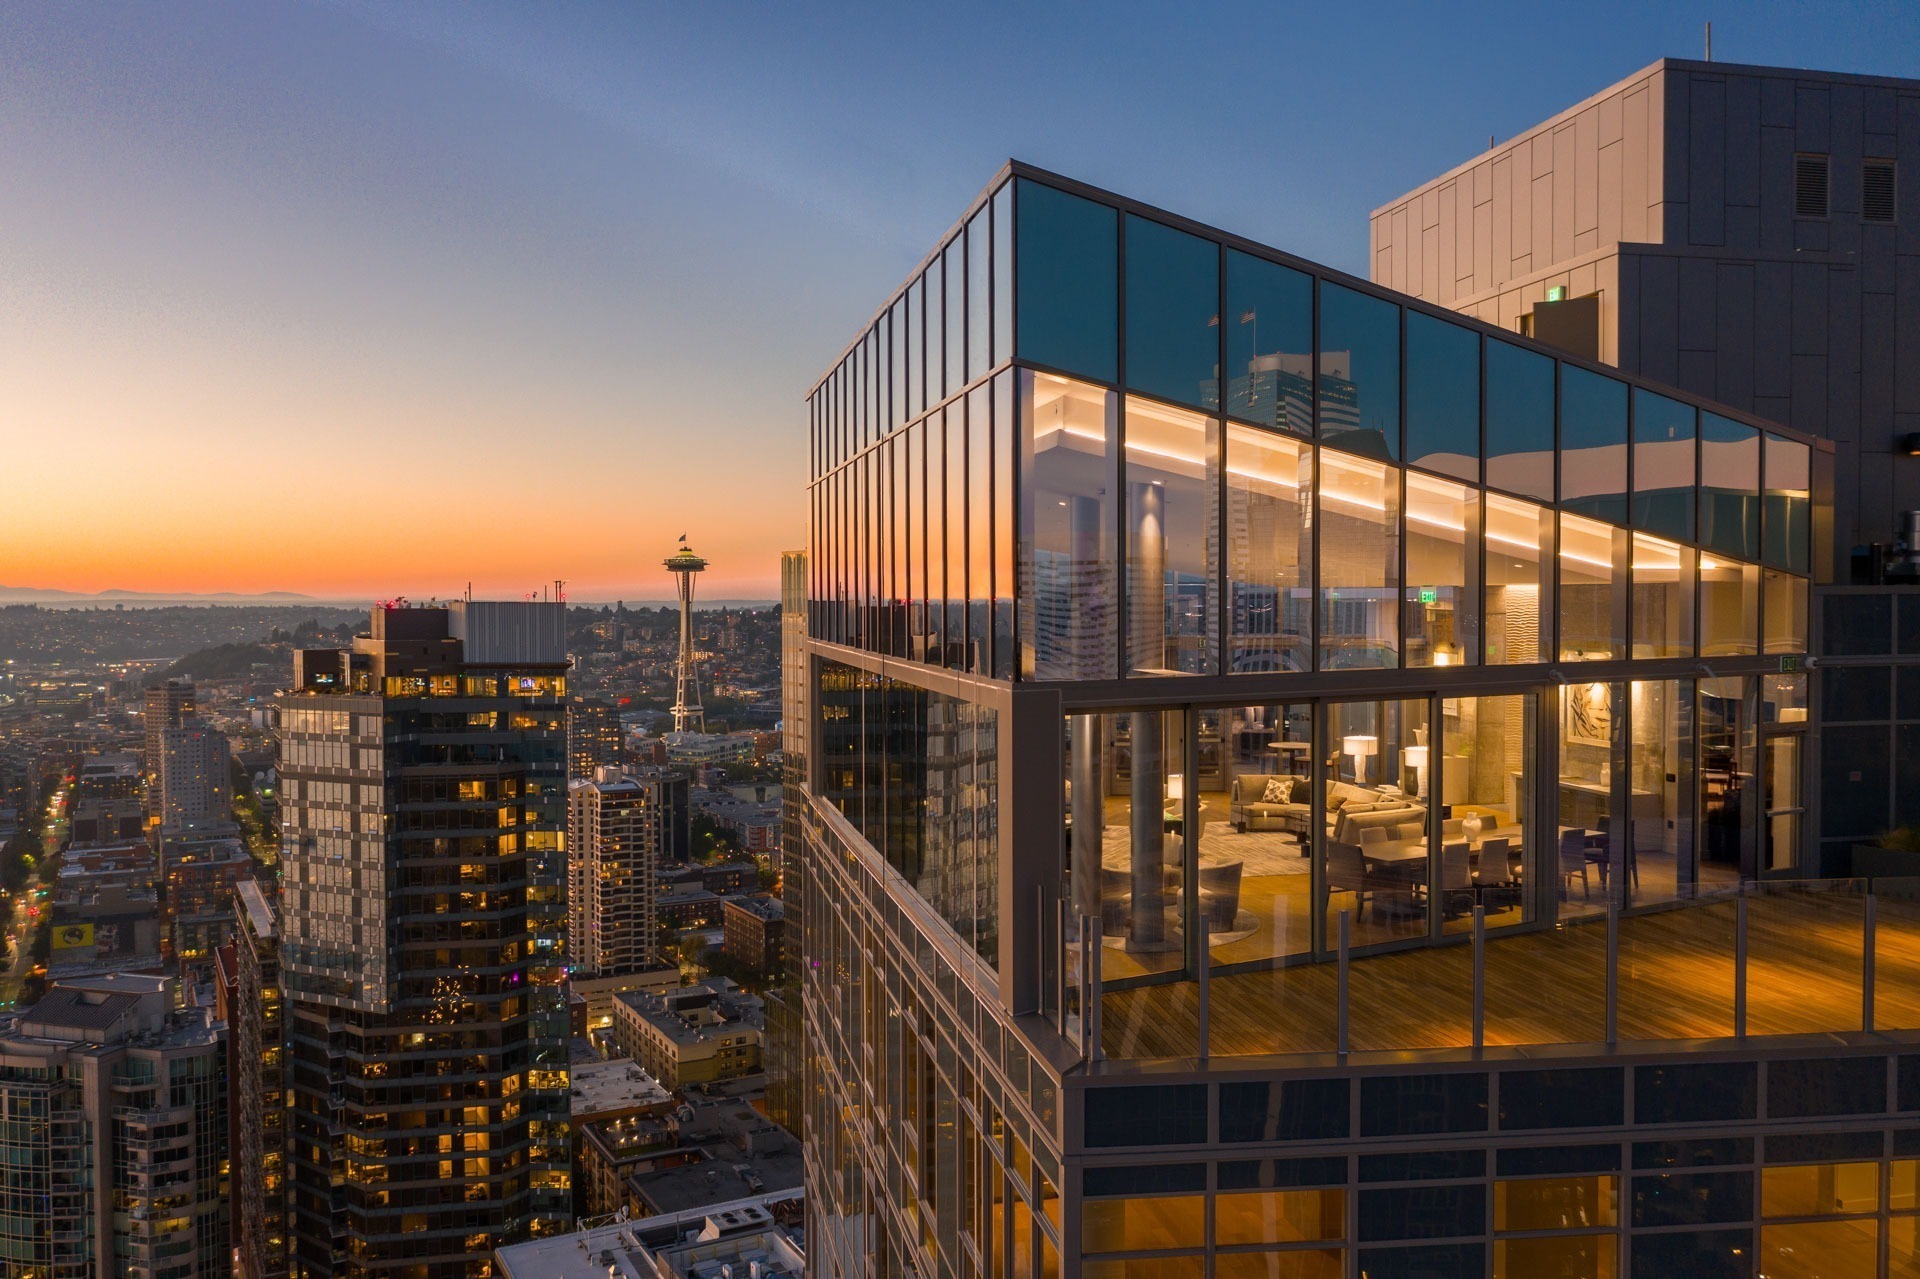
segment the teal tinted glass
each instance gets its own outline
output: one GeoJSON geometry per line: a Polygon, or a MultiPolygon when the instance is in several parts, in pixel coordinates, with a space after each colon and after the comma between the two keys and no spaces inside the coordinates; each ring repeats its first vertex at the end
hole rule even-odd
{"type": "Polygon", "coordinates": [[[1627,389],[1624,383],[1572,365],[1561,365],[1560,471],[1560,505],[1564,508],[1620,524],[1627,521],[1627,389]]]}
{"type": "Polygon", "coordinates": [[[1413,465],[1477,483],[1480,477],[1480,377],[1479,336],[1471,330],[1410,310],[1407,315],[1406,394],[1406,459],[1413,465]]]}
{"type": "Polygon", "coordinates": [[[1019,357],[1107,382],[1116,380],[1118,300],[1117,261],[1118,219],[1114,209],[1022,179],[1016,193],[1016,328],[1019,357]]]}
{"type": "Polygon", "coordinates": [[[1400,415],[1399,306],[1336,285],[1324,283],[1321,289],[1319,359],[1317,379],[1321,437],[1359,454],[1392,459],[1399,457],[1400,415]]]}
{"type": "Polygon", "coordinates": [[[1126,221],[1126,365],[1128,386],[1150,395],[1191,406],[1210,408],[1218,406],[1219,322],[1219,250],[1215,243],[1130,214],[1126,221]]]}
{"type": "Polygon", "coordinates": [[[1243,421],[1307,434],[1311,432],[1312,348],[1312,280],[1307,274],[1235,251],[1227,251],[1227,289],[1226,340],[1227,412],[1243,421]]]}
{"type": "Polygon", "coordinates": [[[1693,407],[1637,387],[1634,394],[1634,487],[1633,520],[1637,526],[1689,542],[1695,538],[1696,412],[1693,407]]]}
{"type": "Polygon", "coordinates": [[[1745,562],[1758,559],[1760,547],[1760,469],[1761,433],[1758,429],[1708,412],[1701,419],[1701,456],[1699,537],[1703,545],[1745,562]]]}
{"type": "Polygon", "coordinates": [[[1765,508],[1763,514],[1763,558],[1768,565],[1803,574],[1809,571],[1810,547],[1810,449],[1804,444],[1769,433],[1765,441],[1765,508]]]}
{"type": "Polygon", "coordinates": [[[1548,501],[1554,499],[1554,360],[1498,340],[1486,342],[1485,423],[1486,481],[1490,486],[1548,501]]]}

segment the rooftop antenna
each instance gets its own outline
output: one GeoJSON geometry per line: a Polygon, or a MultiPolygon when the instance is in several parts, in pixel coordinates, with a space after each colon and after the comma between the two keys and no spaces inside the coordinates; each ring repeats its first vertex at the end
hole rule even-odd
{"type": "Polygon", "coordinates": [[[1712,62],[1712,46],[1711,39],[1712,33],[1710,20],[1704,24],[1705,26],[1705,61],[1712,62]]]}
{"type": "Polygon", "coordinates": [[[555,601],[564,603],[565,599],[564,588],[567,579],[555,579],[554,586],[555,601]]]}

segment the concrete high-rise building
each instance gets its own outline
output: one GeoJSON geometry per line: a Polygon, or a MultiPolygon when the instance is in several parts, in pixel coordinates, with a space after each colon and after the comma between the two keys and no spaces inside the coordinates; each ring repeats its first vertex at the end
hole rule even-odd
{"type": "Polygon", "coordinates": [[[169,680],[144,690],[143,719],[145,746],[144,759],[147,809],[150,820],[157,823],[162,816],[161,783],[162,732],[182,727],[195,718],[195,688],[191,681],[169,680]]]}
{"type": "Polygon", "coordinates": [[[590,778],[573,780],[569,786],[569,953],[575,975],[598,978],[623,976],[648,971],[658,966],[655,907],[658,876],[671,837],[672,813],[669,791],[673,776],[653,769],[630,774],[606,765],[590,778]]]}
{"type": "Polygon", "coordinates": [[[592,779],[599,768],[605,766],[619,767],[625,763],[625,735],[616,706],[597,699],[574,698],[568,704],[568,751],[570,779],[592,779]]]}
{"type": "Polygon", "coordinates": [[[1907,1273],[1920,1255],[1920,1219],[1904,1191],[1920,1126],[1920,1000],[1904,976],[1920,945],[1899,885],[1819,879],[1818,804],[1808,804],[1810,596],[1829,551],[1831,444],[1807,433],[1112,194],[1018,164],[1006,168],[813,387],[804,712],[802,959],[809,1267],[820,1276],[889,1275],[1716,1276],[1907,1273]],[[1291,369],[1301,413],[1278,412],[1268,369],[1291,369]]]}
{"type": "Polygon", "coordinates": [[[206,1008],[174,1011],[171,978],[110,976],[58,984],[32,1008],[0,1020],[0,1168],[0,1273],[49,1279],[222,1279],[232,1273],[227,1192],[229,1142],[224,1035],[206,1008]]]}
{"type": "MultiPolygon", "coordinates": [[[[1380,207],[1371,216],[1371,272],[1376,282],[1830,442],[1812,460],[1832,473],[1831,551],[1812,563],[1815,753],[1808,798],[1827,873],[1849,874],[1853,846],[1920,819],[1920,697],[1896,692],[1920,686],[1920,274],[1911,267],[1920,251],[1920,80],[1662,59],[1380,207]]],[[[1764,474],[1762,504],[1806,479],[1710,416],[1698,432],[1699,467],[1725,474],[1764,474]]],[[[1634,465],[1690,469],[1694,459],[1658,456],[1692,440],[1657,415],[1635,416],[1634,465]]],[[[1701,536],[1737,547],[1758,530],[1745,525],[1707,524],[1701,536]]]]}
{"type": "Polygon", "coordinates": [[[296,1276],[398,1276],[453,1279],[484,1273],[498,1244],[563,1229],[570,1218],[564,860],[567,664],[562,603],[461,601],[442,607],[379,607],[351,650],[304,650],[295,655],[294,687],[280,699],[281,869],[280,955],[289,1040],[289,1270],[296,1276]]]}
{"type": "Polygon", "coordinates": [[[288,1274],[286,1153],[287,1071],[283,998],[279,978],[277,914],[258,884],[248,880],[237,886],[234,908],[234,1007],[228,1020],[234,1069],[228,1081],[233,1097],[233,1234],[238,1279],[283,1279],[288,1274]]]}
{"type": "Polygon", "coordinates": [[[700,695],[693,634],[692,609],[695,576],[707,568],[707,561],[687,548],[683,535],[681,547],[662,565],[675,576],[680,608],[676,673],[676,695],[672,710],[675,732],[704,733],[705,727],[700,695]]]}
{"type": "Polygon", "coordinates": [[[175,830],[231,821],[231,750],[227,735],[203,724],[191,723],[161,730],[159,738],[159,818],[162,829],[175,830]]]}

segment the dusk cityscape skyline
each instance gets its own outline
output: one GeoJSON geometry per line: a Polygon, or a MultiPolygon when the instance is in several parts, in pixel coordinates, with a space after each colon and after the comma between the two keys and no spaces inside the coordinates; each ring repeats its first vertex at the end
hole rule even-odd
{"type": "MultiPolygon", "coordinates": [[[[1285,12],[1230,5],[1175,23],[1151,7],[1023,16],[1020,41],[997,41],[992,19],[872,7],[825,10],[277,6],[207,5],[159,12],[132,6],[9,7],[0,22],[0,161],[14,177],[0,194],[8,251],[0,263],[0,410],[23,473],[58,473],[72,440],[89,441],[88,519],[67,520],[58,486],[33,486],[0,509],[0,585],[78,590],[295,591],[322,599],[500,593],[565,575],[577,599],[667,598],[632,566],[635,547],[696,525],[722,495],[752,496],[698,535],[715,560],[710,597],[774,598],[779,552],[799,543],[802,455],[790,431],[801,388],[873,297],[898,284],[956,204],[1009,155],[1101,182],[1364,276],[1363,217],[1415,175],[1464,156],[1659,55],[1696,56],[1707,14],[1628,5],[1596,29],[1580,15],[1512,5],[1444,15],[1421,8],[1285,12]],[[422,479],[483,486],[531,431],[566,456],[569,497],[531,519],[421,526],[399,495],[422,479]],[[151,498],[156,474],[215,495],[228,520],[151,498]],[[292,465],[341,467],[342,484],[289,483],[292,465]],[[333,529],[325,558],[311,556],[310,525],[333,529]],[[1285,162],[1248,160],[1284,132],[1285,162]],[[1219,42],[1223,28],[1269,37],[1219,42]]],[[[1821,6],[1817,23],[1789,5],[1745,8],[1715,28],[1716,58],[1891,73],[1913,64],[1920,37],[1894,6],[1821,6]]]]}
{"type": "Polygon", "coordinates": [[[1576,9],[1518,5],[955,7],[196,0],[182,5],[0,5],[0,731],[0,1279],[1920,1279],[1920,17],[1894,5],[1576,9]]]}

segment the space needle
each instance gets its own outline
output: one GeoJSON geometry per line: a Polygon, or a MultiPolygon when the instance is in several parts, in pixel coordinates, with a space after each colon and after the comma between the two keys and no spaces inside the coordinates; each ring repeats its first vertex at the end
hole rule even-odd
{"type": "Polygon", "coordinates": [[[705,732],[704,715],[701,704],[693,642],[691,609],[695,575],[707,568],[707,561],[696,554],[686,544],[686,534],[681,534],[679,550],[663,562],[663,566],[676,577],[680,607],[679,645],[676,667],[677,681],[676,694],[672,712],[675,732],[705,732]]]}

